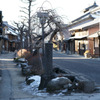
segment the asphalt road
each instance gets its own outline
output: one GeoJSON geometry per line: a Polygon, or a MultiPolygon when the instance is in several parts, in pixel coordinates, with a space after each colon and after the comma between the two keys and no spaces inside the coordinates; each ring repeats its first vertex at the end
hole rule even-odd
{"type": "Polygon", "coordinates": [[[100,85],[100,59],[86,59],[85,57],[76,55],[67,55],[67,54],[54,51],[53,54],[53,62],[54,66],[59,67],[65,69],[67,69],[73,72],[81,74],[91,79],[96,82],[96,84],[100,85]]]}

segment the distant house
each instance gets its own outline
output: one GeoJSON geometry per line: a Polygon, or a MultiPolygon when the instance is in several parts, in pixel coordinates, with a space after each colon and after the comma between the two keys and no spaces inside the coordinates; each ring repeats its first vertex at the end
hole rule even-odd
{"type": "Polygon", "coordinates": [[[2,27],[2,33],[1,38],[2,36],[0,44],[1,46],[1,52],[10,51],[15,51],[13,50],[17,49],[18,37],[18,35],[16,29],[12,26],[10,26],[7,22],[3,22],[2,27]]]}
{"type": "Polygon", "coordinates": [[[3,53],[4,51],[8,51],[8,41],[9,41],[8,37],[5,33],[6,31],[6,27],[5,29],[6,25],[2,23],[2,32],[0,42],[0,52],[3,53]]]}
{"type": "Polygon", "coordinates": [[[69,33],[67,28],[67,24],[63,24],[62,27],[62,31],[57,33],[53,38],[52,42],[53,40],[53,45],[54,49],[61,50],[61,51],[65,51],[66,49],[66,41],[64,41],[65,39],[70,37],[70,33],[69,33]]]}
{"type": "Polygon", "coordinates": [[[83,10],[84,14],[78,18],[74,20],[68,25],[68,29],[71,35],[71,37],[67,38],[66,41],[67,41],[69,46],[68,47],[68,53],[73,54],[73,53],[77,53],[81,55],[83,55],[86,50],[90,50],[88,51],[92,54],[90,55],[100,55],[100,37],[99,39],[100,35],[98,34],[99,32],[99,25],[100,11],[100,7],[97,6],[95,2],[94,3],[94,4],[83,10]],[[99,35],[96,35],[97,34],[99,35]]]}

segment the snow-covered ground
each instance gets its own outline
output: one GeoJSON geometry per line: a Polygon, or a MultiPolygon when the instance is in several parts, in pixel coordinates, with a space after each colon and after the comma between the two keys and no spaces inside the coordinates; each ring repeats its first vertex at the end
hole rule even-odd
{"type": "Polygon", "coordinates": [[[41,76],[33,76],[29,78],[32,79],[36,80],[29,85],[25,85],[27,84],[25,83],[22,84],[23,90],[24,91],[29,93],[30,94],[31,94],[37,98],[31,99],[27,99],[30,100],[100,100],[100,93],[93,93],[89,94],[85,93],[72,93],[69,95],[70,94],[66,95],[65,95],[61,92],[58,94],[51,94],[47,93],[45,89],[43,90],[38,90],[38,87],[40,83],[41,78],[39,77],[41,76]]]}

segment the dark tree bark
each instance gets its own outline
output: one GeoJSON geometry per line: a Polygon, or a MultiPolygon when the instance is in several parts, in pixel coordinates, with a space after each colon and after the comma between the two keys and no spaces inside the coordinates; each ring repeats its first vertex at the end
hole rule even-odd
{"type": "Polygon", "coordinates": [[[52,46],[53,48],[52,43],[46,43],[45,46],[45,55],[43,57],[43,63],[44,67],[43,65],[44,69],[44,74],[41,75],[41,82],[39,86],[40,91],[41,90],[45,88],[46,88],[47,85],[49,81],[53,78],[54,78],[53,70],[52,59],[52,50],[53,50],[52,46]]]}

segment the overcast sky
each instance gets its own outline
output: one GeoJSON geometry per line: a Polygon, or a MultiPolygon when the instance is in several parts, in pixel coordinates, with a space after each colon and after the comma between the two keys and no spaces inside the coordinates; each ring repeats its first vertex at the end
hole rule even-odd
{"type": "MultiPolygon", "coordinates": [[[[82,10],[87,7],[94,3],[94,1],[96,1],[96,2],[100,7],[100,0],[47,0],[49,2],[45,2],[43,6],[48,8],[52,9],[52,8],[57,10],[58,14],[62,16],[65,16],[65,19],[69,21],[70,21],[76,18],[82,14],[82,10]]],[[[4,18],[2,19],[5,21],[12,22],[10,21],[16,20],[14,21],[18,20],[19,17],[17,16],[20,16],[19,9],[20,11],[20,6],[22,6],[22,2],[21,4],[20,0],[1,0],[0,3],[0,10],[2,10],[4,18]]],[[[37,4],[35,5],[33,10],[36,11],[37,8],[41,6],[44,1],[47,1],[45,0],[37,0],[33,3],[37,4]]]]}

